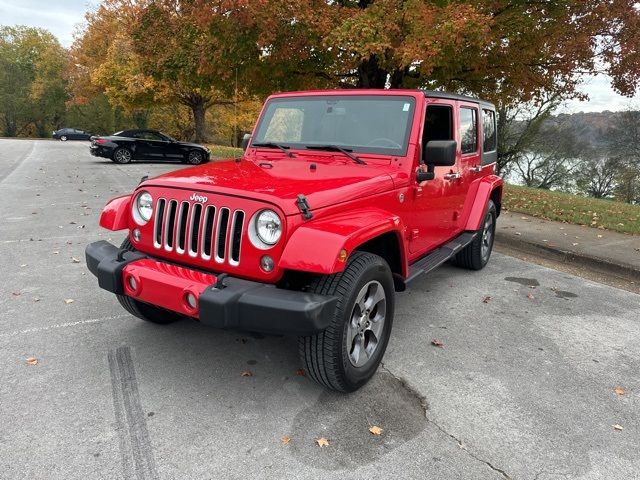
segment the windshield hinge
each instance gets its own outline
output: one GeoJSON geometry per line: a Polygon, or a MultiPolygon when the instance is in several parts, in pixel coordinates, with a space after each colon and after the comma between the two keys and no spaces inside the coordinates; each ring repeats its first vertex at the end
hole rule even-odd
{"type": "Polygon", "coordinates": [[[310,210],[310,207],[306,198],[303,194],[298,194],[297,198],[296,203],[304,219],[307,220],[312,219],[313,215],[310,210]]]}

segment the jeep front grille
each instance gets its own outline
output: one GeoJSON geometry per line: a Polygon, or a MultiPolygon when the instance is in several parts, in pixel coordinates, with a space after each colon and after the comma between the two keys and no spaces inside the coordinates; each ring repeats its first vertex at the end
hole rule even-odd
{"type": "Polygon", "coordinates": [[[153,243],[155,248],[192,257],[200,257],[205,260],[213,259],[218,263],[227,263],[233,266],[239,265],[240,261],[241,241],[245,218],[245,212],[241,210],[232,210],[225,206],[204,205],[200,203],[192,203],[188,201],[168,200],[161,198],[156,203],[154,226],[153,243]]]}

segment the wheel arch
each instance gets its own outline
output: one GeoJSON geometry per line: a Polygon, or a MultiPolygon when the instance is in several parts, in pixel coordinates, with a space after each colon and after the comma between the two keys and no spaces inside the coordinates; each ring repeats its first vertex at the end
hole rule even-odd
{"type": "Polygon", "coordinates": [[[379,208],[370,208],[331,216],[301,225],[290,236],[279,261],[279,267],[283,269],[321,274],[332,274],[342,271],[346,264],[346,259],[340,260],[339,255],[343,249],[347,251],[347,258],[355,251],[363,251],[379,255],[388,262],[394,276],[406,277],[408,271],[407,254],[402,237],[404,227],[401,218],[379,208]],[[309,245],[313,245],[313,256],[309,251],[309,245]]]}
{"type": "Polygon", "coordinates": [[[126,195],[111,199],[104,208],[101,214],[99,222],[100,226],[111,231],[116,231],[128,229],[129,225],[128,221],[129,217],[129,212],[132,195],[126,195]]]}
{"type": "Polygon", "coordinates": [[[489,175],[479,180],[473,189],[470,189],[468,200],[468,214],[466,217],[466,221],[464,230],[469,231],[475,231],[479,229],[485,214],[487,204],[489,200],[492,200],[496,206],[496,212],[499,216],[502,203],[503,179],[495,175],[489,175]]]}

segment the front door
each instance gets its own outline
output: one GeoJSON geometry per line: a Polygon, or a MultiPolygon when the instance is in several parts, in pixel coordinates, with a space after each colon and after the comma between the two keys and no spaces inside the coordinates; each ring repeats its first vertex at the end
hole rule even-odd
{"type": "Polygon", "coordinates": [[[165,160],[165,150],[168,144],[161,136],[154,132],[148,131],[142,131],[135,134],[137,149],[137,157],[152,160],[165,160]]]}
{"type": "MultiPolygon", "coordinates": [[[[409,249],[412,256],[419,256],[445,243],[455,235],[456,225],[455,221],[461,208],[459,194],[460,173],[459,168],[460,152],[458,147],[456,165],[449,167],[434,167],[434,178],[416,185],[413,189],[413,205],[410,209],[409,242],[409,249]]],[[[454,126],[456,121],[456,101],[441,99],[428,99],[425,115],[422,139],[423,145],[432,140],[457,140],[454,126]]],[[[428,159],[423,159],[424,163],[428,163],[428,159]]]]}

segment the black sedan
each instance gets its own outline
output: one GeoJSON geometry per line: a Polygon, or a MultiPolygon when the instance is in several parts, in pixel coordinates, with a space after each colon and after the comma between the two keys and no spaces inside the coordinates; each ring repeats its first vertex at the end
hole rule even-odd
{"type": "Polygon", "coordinates": [[[61,141],[74,140],[88,140],[95,134],[74,128],[63,128],[52,132],[52,138],[57,139],[61,141]]]}
{"type": "Polygon", "coordinates": [[[210,161],[210,150],[199,144],[180,142],[167,135],[155,130],[145,130],[137,129],[117,132],[110,136],[97,136],[91,138],[90,153],[94,156],[107,158],[117,163],[124,164],[129,163],[134,160],[178,161],[195,165],[210,161]]]}

